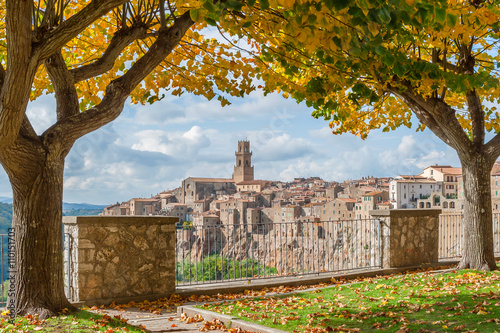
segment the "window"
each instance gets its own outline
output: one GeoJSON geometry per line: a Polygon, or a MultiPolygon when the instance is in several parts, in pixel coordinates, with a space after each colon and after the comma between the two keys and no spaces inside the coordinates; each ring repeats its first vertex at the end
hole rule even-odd
{"type": "Polygon", "coordinates": [[[406,193],[404,193],[404,199],[406,199],[406,193]]]}
{"type": "Polygon", "coordinates": [[[422,188],[422,185],[420,185],[420,188],[422,188]]]}

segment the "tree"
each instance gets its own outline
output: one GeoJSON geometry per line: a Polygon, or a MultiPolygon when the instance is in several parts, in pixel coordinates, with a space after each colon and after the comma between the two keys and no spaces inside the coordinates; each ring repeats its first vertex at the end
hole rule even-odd
{"type": "Polygon", "coordinates": [[[308,105],[314,108],[313,117],[323,117],[329,121],[334,133],[350,132],[364,138],[370,130],[378,128],[388,131],[403,125],[410,127],[413,115],[420,121],[419,129],[427,128],[457,152],[463,168],[464,208],[464,253],[458,268],[494,269],[490,172],[500,153],[499,115],[494,103],[498,103],[500,95],[499,72],[499,32],[500,6],[498,1],[472,0],[468,1],[444,0],[336,1],[261,0],[258,4],[252,4],[244,9],[244,20],[254,20],[250,26],[239,17],[223,22],[225,29],[249,36],[260,44],[261,59],[270,65],[260,73],[266,84],[265,91],[282,91],[285,97],[290,96],[299,101],[306,100],[308,105]],[[485,143],[485,135],[492,132],[492,139],[485,143]],[[272,9],[272,15],[265,14],[262,9],[272,9]]]}
{"type": "MultiPolygon", "coordinates": [[[[134,102],[151,103],[162,98],[162,87],[170,89],[175,96],[187,91],[210,98],[217,97],[224,106],[227,102],[220,92],[241,96],[251,91],[252,67],[230,49],[231,45],[204,38],[192,28],[195,23],[187,3],[182,1],[136,0],[94,0],[89,2],[60,0],[1,0],[0,4],[3,27],[0,49],[0,162],[9,177],[13,192],[13,226],[15,230],[16,273],[14,277],[16,295],[8,301],[14,302],[16,314],[38,313],[42,319],[70,306],[63,292],[62,247],[62,233],[61,229],[64,159],[77,139],[114,120],[122,111],[128,96],[134,102]],[[40,135],[35,132],[26,114],[28,102],[43,93],[55,93],[57,121],[40,135]]],[[[216,7],[210,2],[206,6],[214,13],[238,9],[241,5],[237,3],[220,4],[216,7]]],[[[202,29],[207,23],[199,23],[196,28],[202,29]]]]}

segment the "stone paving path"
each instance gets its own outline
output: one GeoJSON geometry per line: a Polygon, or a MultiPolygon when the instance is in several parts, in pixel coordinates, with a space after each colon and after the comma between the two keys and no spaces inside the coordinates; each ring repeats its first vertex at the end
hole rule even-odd
{"type": "MultiPolygon", "coordinates": [[[[141,325],[152,332],[156,333],[169,332],[200,333],[199,329],[203,326],[203,322],[188,324],[181,320],[181,317],[175,312],[166,312],[162,310],[161,314],[153,314],[148,311],[144,311],[133,307],[121,310],[110,309],[88,310],[95,313],[106,314],[112,317],[118,315],[125,319],[129,319],[128,323],[135,326],[141,325]]],[[[221,333],[221,330],[210,330],[211,333],[221,333]]]]}

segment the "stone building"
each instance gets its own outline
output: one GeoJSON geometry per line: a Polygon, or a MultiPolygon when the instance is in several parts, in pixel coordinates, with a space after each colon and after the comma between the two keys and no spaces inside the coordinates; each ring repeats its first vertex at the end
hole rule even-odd
{"type": "Polygon", "coordinates": [[[182,181],[182,185],[180,189],[180,202],[187,204],[189,207],[194,208],[195,202],[213,196],[221,196],[226,194],[231,195],[236,192],[236,184],[249,181],[252,182],[241,186],[249,187],[241,190],[260,190],[268,183],[264,181],[256,181],[254,184],[254,168],[251,164],[251,158],[252,154],[250,150],[250,141],[238,141],[238,149],[235,153],[236,161],[232,178],[208,178],[190,177],[182,181]]]}
{"type": "Polygon", "coordinates": [[[236,157],[236,164],[234,167],[233,180],[235,184],[237,184],[246,181],[250,181],[254,180],[254,168],[251,164],[251,159],[252,153],[250,150],[250,141],[238,141],[238,149],[235,153],[236,157]]]}
{"type": "Polygon", "coordinates": [[[331,201],[324,203],[320,208],[320,221],[334,221],[345,220],[354,218],[354,207],[356,203],[356,199],[350,198],[338,198],[331,201]]]}
{"type": "Polygon", "coordinates": [[[442,191],[442,182],[434,179],[421,176],[413,176],[401,175],[394,178],[390,183],[390,199],[393,209],[417,208],[417,199],[426,199],[434,192],[438,193],[442,191]]]}
{"type": "Polygon", "coordinates": [[[248,200],[238,199],[233,199],[220,203],[220,219],[222,224],[235,225],[244,225],[247,221],[247,216],[246,216],[248,208],[253,208],[257,207],[256,203],[252,201],[248,200]]]}
{"type": "Polygon", "coordinates": [[[104,208],[102,213],[99,215],[103,216],[106,216],[121,215],[120,206],[121,206],[119,202],[118,202],[115,204],[111,205],[104,208]]]}
{"type": "Polygon", "coordinates": [[[235,187],[234,183],[232,179],[218,178],[200,178],[190,177],[182,181],[182,198],[181,202],[186,204],[190,207],[194,207],[195,201],[203,199],[211,196],[218,191],[223,191],[230,188],[234,189],[235,187]]]}
{"type": "Polygon", "coordinates": [[[163,211],[163,215],[171,217],[177,217],[182,221],[186,220],[186,216],[188,209],[187,205],[182,203],[168,203],[163,211]]]}
{"type": "Polygon", "coordinates": [[[442,182],[442,193],[445,198],[450,199],[456,199],[458,194],[458,179],[462,174],[462,169],[445,165],[433,165],[425,168],[419,176],[435,179],[438,182],[442,182]]]}
{"type": "Polygon", "coordinates": [[[355,218],[366,219],[370,218],[370,213],[369,215],[370,210],[384,209],[378,206],[384,203],[389,199],[389,195],[387,191],[376,191],[372,192],[366,193],[360,196],[360,201],[356,203],[355,210],[355,218]]]}
{"type": "Polygon", "coordinates": [[[197,214],[193,215],[193,226],[196,227],[212,227],[216,226],[220,224],[220,219],[218,215],[214,212],[208,211],[200,214],[197,214]]]}
{"type": "Polygon", "coordinates": [[[146,198],[134,198],[129,201],[130,211],[130,215],[139,216],[158,215],[161,210],[161,200],[154,198],[144,199],[146,198]]]}
{"type": "Polygon", "coordinates": [[[210,207],[211,202],[215,199],[212,197],[207,197],[209,198],[205,198],[195,201],[193,209],[193,214],[202,213],[211,210],[210,207]]]}
{"type": "Polygon", "coordinates": [[[270,184],[270,182],[269,181],[261,180],[246,180],[248,181],[244,181],[237,183],[236,182],[236,186],[237,192],[261,192],[264,188],[270,184]]]}

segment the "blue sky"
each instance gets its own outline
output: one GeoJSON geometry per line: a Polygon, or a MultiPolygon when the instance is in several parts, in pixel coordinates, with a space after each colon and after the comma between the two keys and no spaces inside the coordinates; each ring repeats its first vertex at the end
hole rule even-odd
{"type": "MultiPolygon", "coordinates": [[[[209,101],[197,96],[185,94],[180,97],[168,96],[151,106],[127,105],[121,116],[112,123],[77,141],[66,160],[64,188],[64,202],[107,204],[128,200],[133,197],[148,197],[162,191],[180,186],[182,180],[190,176],[201,177],[231,177],[235,159],[234,154],[238,140],[249,139],[253,153],[252,161],[255,167],[255,178],[260,179],[288,181],[300,176],[319,176],[326,180],[340,181],[368,176],[395,176],[399,174],[417,174],[424,167],[435,163],[459,166],[457,154],[429,131],[417,132],[413,129],[401,128],[389,133],[374,130],[365,141],[349,134],[333,135],[325,120],[311,118],[312,109],[277,95],[264,96],[258,91],[244,98],[230,99],[232,105],[222,108],[217,101],[209,101]]],[[[53,96],[43,96],[29,105],[28,115],[39,134],[55,120],[55,104],[53,96]]],[[[10,186],[5,172],[0,169],[0,196],[11,196],[10,186]]]]}

